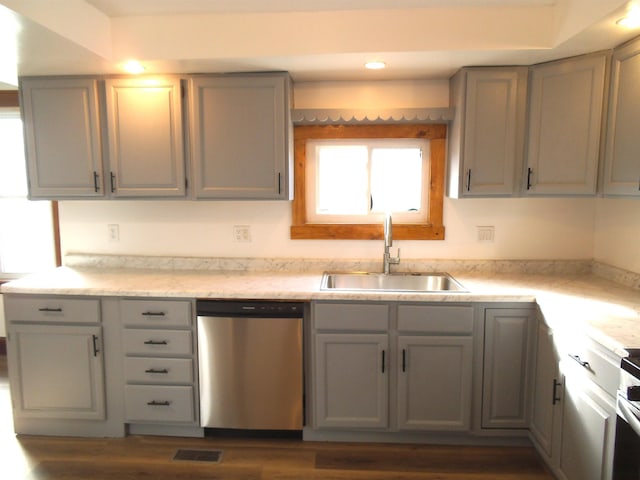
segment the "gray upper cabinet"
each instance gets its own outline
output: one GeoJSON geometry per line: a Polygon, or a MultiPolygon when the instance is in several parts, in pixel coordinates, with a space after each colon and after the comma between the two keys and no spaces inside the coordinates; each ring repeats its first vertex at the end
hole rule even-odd
{"type": "Polygon", "coordinates": [[[640,38],[622,46],[614,51],[612,65],[610,98],[608,122],[604,177],[604,193],[615,195],[640,195],[640,137],[636,128],[640,121],[640,68],[640,38]]]}
{"type": "Polygon", "coordinates": [[[30,197],[35,199],[46,198],[102,197],[104,193],[104,184],[101,146],[97,80],[89,78],[60,78],[56,79],[24,78],[20,83],[22,114],[25,126],[25,145],[30,197]]]}
{"type": "Polygon", "coordinates": [[[528,195],[595,195],[598,166],[607,55],[603,53],[573,58],[531,67],[528,127],[527,166],[525,173],[525,185],[528,195]]]}
{"type": "Polygon", "coordinates": [[[186,193],[184,147],[183,142],[181,85],[179,78],[152,78],[146,77],[107,79],[103,81],[95,77],[33,78],[21,79],[21,89],[30,194],[31,198],[50,198],[184,197],[186,193]]]}
{"type": "Polygon", "coordinates": [[[452,124],[449,145],[450,175],[449,180],[449,196],[456,198],[484,196],[510,196],[516,193],[523,163],[527,75],[528,69],[524,67],[497,67],[493,68],[464,68],[451,79],[451,106],[456,108],[456,117],[452,124]]]}
{"type": "Polygon", "coordinates": [[[181,86],[179,77],[160,77],[158,78],[127,78],[109,79],[105,80],[108,149],[109,153],[109,169],[107,183],[112,197],[181,197],[186,195],[184,150],[183,143],[181,86]]]}
{"type": "Polygon", "coordinates": [[[191,77],[190,82],[190,147],[192,158],[193,190],[197,199],[289,199],[293,191],[289,186],[291,166],[290,80],[287,74],[265,74],[191,77]]]}

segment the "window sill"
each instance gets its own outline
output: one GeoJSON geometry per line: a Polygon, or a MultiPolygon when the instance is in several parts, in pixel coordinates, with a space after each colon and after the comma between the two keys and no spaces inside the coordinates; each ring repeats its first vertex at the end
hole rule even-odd
{"type": "MultiPolygon", "coordinates": [[[[353,240],[357,239],[364,240],[382,240],[384,237],[383,226],[380,224],[344,225],[346,224],[307,224],[303,225],[292,225],[290,231],[290,238],[299,240],[310,239],[322,239],[327,240],[334,239],[338,240],[342,239],[353,240]]],[[[444,226],[431,225],[425,224],[393,224],[393,240],[444,240],[445,236],[445,230],[444,226]]]]}

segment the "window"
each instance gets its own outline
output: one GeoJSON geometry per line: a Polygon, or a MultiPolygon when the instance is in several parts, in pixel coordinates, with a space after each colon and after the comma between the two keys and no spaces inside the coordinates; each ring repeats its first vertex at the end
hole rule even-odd
{"type": "Polygon", "coordinates": [[[307,219],[316,223],[361,223],[380,222],[386,212],[392,213],[395,221],[415,223],[427,220],[428,200],[423,186],[428,184],[429,141],[420,139],[352,139],[348,140],[311,140],[307,142],[306,153],[307,164],[306,195],[307,219]]]}
{"type": "Polygon", "coordinates": [[[446,125],[316,125],[310,126],[296,126],[294,130],[295,156],[295,188],[291,232],[291,239],[382,239],[382,221],[384,213],[393,213],[395,239],[444,239],[443,213],[444,171],[446,132],[446,125]]]}
{"type": "MultiPolygon", "coordinates": [[[[0,277],[11,278],[16,275],[36,271],[59,264],[59,258],[57,236],[57,204],[47,201],[28,201],[27,196],[28,191],[25,167],[22,123],[17,106],[7,107],[0,107],[0,144],[3,148],[0,152],[0,277]]],[[[15,104],[17,104],[17,95],[15,95],[15,104]]]]}

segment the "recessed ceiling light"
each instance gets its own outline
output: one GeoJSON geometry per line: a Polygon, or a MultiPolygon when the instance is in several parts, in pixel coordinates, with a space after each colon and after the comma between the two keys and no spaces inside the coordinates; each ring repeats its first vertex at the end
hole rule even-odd
{"type": "Polygon", "coordinates": [[[640,9],[636,7],[631,9],[625,16],[617,21],[616,24],[626,28],[635,28],[640,27],[640,9]]]}
{"type": "Polygon", "coordinates": [[[366,63],[365,64],[365,68],[369,69],[374,70],[384,69],[386,66],[385,62],[381,61],[370,61],[366,63]]]}
{"type": "Polygon", "coordinates": [[[123,64],[123,69],[127,72],[133,74],[139,74],[145,71],[145,68],[139,61],[135,60],[129,60],[123,64]]]}

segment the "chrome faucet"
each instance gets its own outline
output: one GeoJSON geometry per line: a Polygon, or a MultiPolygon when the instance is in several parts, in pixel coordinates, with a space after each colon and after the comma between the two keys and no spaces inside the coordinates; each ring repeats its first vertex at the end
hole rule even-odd
{"type": "Polygon", "coordinates": [[[398,249],[396,257],[391,257],[390,252],[390,248],[393,242],[392,229],[392,219],[391,214],[387,213],[385,217],[383,225],[384,231],[384,244],[383,267],[383,274],[390,274],[390,264],[400,264],[400,249],[398,249]]]}

